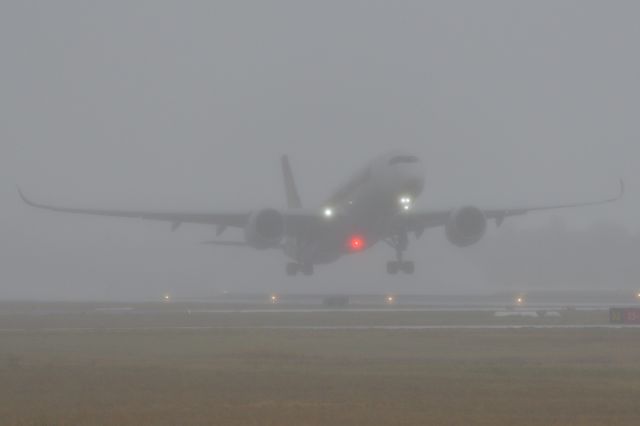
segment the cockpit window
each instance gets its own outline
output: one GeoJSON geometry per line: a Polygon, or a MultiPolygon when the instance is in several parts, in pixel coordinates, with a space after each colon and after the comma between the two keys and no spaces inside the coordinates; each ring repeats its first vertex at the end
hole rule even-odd
{"type": "Polygon", "coordinates": [[[420,160],[415,156],[396,156],[392,158],[391,158],[388,163],[389,165],[393,165],[403,163],[416,163],[420,160]]]}

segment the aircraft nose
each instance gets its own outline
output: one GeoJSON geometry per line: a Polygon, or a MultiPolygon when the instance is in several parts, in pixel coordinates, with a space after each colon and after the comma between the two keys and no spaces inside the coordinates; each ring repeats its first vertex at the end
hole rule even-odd
{"type": "Polygon", "coordinates": [[[412,176],[406,181],[405,186],[405,190],[409,193],[415,196],[420,195],[424,187],[424,176],[412,176]]]}

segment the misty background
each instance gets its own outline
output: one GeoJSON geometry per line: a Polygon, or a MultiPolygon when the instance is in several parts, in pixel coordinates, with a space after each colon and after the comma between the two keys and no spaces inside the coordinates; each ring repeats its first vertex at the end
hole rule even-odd
{"type": "MultiPolygon", "coordinates": [[[[106,2],[5,0],[0,5],[0,299],[156,298],[167,290],[176,296],[199,297],[230,291],[447,293],[529,288],[633,288],[640,285],[639,203],[635,189],[640,181],[639,157],[640,69],[640,3],[633,1],[288,1],[114,1],[106,2]],[[394,253],[384,244],[317,270],[313,278],[293,279],[284,277],[285,257],[278,251],[265,252],[198,245],[214,235],[214,228],[187,224],[171,234],[169,224],[131,220],[63,215],[30,209],[17,198],[16,183],[35,200],[57,204],[128,209],[237,210],[285,206],[278,156],[289,153],[304,204],[317,207],[349,175],[372,157],[395,147],[414,152],[426,163],[428,182],[417,209],[439,208],[473,204],[483,207],[505,207],[598,199],[616,194],[618,177],[624,177],[628,190],[624,200],[614,205],[538,214],[508,220],[500,230],[491,225],[484,240],[469,250],[450,247],[439,230],[430,231],[412,245],[408,257],[418,262],[416,276],[387,277],[384,264],[394,253]]],[[[227,231],[226,239],[242,238],[241,232],[227,231]]]]}

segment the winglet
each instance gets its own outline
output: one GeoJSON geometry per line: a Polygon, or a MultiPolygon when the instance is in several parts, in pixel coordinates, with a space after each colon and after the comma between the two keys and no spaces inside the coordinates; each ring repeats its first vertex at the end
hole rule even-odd
{"type": "Polygon", "coordinates": [[[16,188],[20,197],[24,203],[30,206],[35,207],[39,207],[37,204],[28,199],[22,191],[19,186],[16,186],[16,188]]]}
{"type": "Polygon", "coordinates": [[[302,204],[298,193],[289,161],[288,156],[284,154],[281,158],[281,162],[285,189],[286,193],[287,205],[290,208],[301,208],[302,204]]]}

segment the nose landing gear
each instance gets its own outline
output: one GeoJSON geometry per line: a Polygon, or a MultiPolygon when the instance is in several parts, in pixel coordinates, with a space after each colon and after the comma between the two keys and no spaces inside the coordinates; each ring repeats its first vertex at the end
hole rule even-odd
{"type": "Polygon", "coordinates": [[[395,249],[396,255],[396,260],[387,262],[387,273],[393,275],[397,274],[399,271],[409,275],[413,274],[415,270],[415,266],[413,261],[407,261],[403,260],[403,253],[408,247],[408,236],[406,232],[404,232],[389,240],[386,241],[391,247],[395,249]]]}

